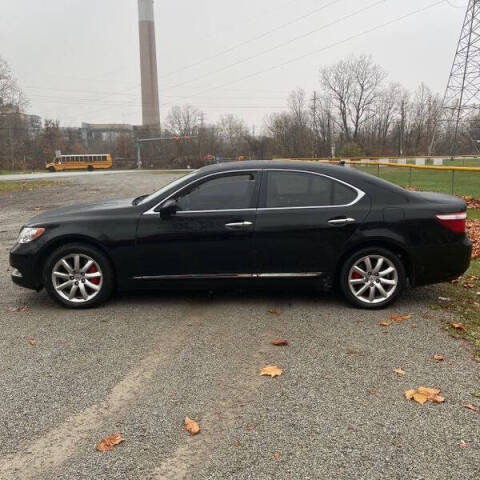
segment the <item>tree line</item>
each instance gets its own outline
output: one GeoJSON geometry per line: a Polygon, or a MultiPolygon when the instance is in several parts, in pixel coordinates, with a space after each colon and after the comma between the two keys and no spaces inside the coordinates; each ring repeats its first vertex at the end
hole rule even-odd
{"type": "Polygon", "coordinates": [[[195,167],[213,161],[213,155],[220,159],[298,157],[345,157],[476,153],[480,130],[479,116],[475,115],[461,122],[453,153],[454,123],[445,119],[441,97],[422,82],[412,93],[398,83],[388,81],[387,73],[367,55],[347,58],[319,69],[318,89],[309,93],[300,88],[291,92],[287,99],[285,110],[267,115],[261,129],[255,133],[242,118],[232,114],[225,114],[215,123],[207,123],[204,112],[192,105],[174,106],[169,110],[160,132],[139,128],[132,135],[123,133],[108,141],[101,139],[87,146],[77,136],[74,129],[63,129],[58,120],[46,119],[41,129],[33,133],[25,114],[28,103],[7,63],[0,58],[0,169],[39,168],[52,159],[56,150],[72,154],[110,152],[119,163],[126,162],[131,166],[135,162],[137,137],[161,136],[163,140],[142,145],[142,158],[146,167],[195,167]]]}

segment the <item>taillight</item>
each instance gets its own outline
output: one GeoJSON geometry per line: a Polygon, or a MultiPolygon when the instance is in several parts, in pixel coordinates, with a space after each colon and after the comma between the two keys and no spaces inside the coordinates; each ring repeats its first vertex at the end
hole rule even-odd
{"type": "Polygon", "coordinates": [[[458,212],[460,213],[446,214],[437,214],[436,217],[438,221],[452,231],[458,233],[464,233],[466,226],[466,220],[467,216],[466,212],[458,212]]]}

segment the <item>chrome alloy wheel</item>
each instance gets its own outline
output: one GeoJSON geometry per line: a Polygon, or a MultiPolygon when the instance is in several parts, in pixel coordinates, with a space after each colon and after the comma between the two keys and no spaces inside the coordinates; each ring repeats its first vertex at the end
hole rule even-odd
{"type": "Polygon", "coordinates": [[[357,260],[350,269],[348,276],[348,282],[351,293],[360,301],[367,304],[374,304],[383,302],[392,296],[398,288],[398,273],[394,264],[386,257],[379,255],[368,255],[357,260]]]}
{"type": "Polygon", "coordinates": [[[51,277],[53,286],[57,294],[69,302],[80,303],[88,302],[98,295],[101,290],[103,282],[103,273],[98,263],[93,259],[87,255],[78,253],[72,253],[61,258],[55,265],[52,271],[51,277]]]}

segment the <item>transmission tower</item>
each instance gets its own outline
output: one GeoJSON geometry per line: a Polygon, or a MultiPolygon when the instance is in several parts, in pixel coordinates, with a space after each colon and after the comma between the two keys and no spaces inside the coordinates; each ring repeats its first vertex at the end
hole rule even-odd
{"type": "Polygon", "coordinates": [[[451,155],[456,153],[460,133],[466,134],[473,143],[478,152],[478,146],[477,141],[473,139],[468,127],[467,122],[480,114],[480,0],[469,0],[453,64],[444,96],[440,118],[430,148],[431,152],[435,145],[435,141],[440,129],[445,132],[451,155]]]}

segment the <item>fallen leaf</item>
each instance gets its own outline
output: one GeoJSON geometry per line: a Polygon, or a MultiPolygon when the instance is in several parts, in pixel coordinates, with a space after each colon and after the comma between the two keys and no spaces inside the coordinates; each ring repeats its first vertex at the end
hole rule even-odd
{"type": "Polygon", "coordinates": [[[19,306],[11,307],[10,306],[8,310],[11,312],[25,312],[28,308],[28,307],[24,305],[25,306],[19,306]]]}
{"type": "Polygon", "coordinates": [[[438,297],[438,300],[444,302],[449,302],[451,299],[448,297],[440,297],[442,296],[438,297]]]}
{"type": "Polygon", "coordinates": [[[30,338],[28,341],[31,346],[36,346],[36,342],[37,343],[35,339],[34,338],[30,338]]]}
{"type": "Polygon", "coordinates": [[[369,394],[370,393],[376,397],[377,397],[378,399],[379,395],[378,391],[374,388],[373,388],[369,390],[369,394]]]}
{"type": "Polygon", "coordinates": [[[235,449],[236,448],[239,448],[240,446],[241,445],[239,440],[236,440],[234,444],[235,449]]]}
{"type": "Polygon", "coordinates": [[[246,430],[249,431],[253,431],[256,427],[256,425],[254,424],[247,424],[246,426],[246,430]]]}
{"type": "Polygon", "coordinates": [[[274,377],[279,376],[282,374],[283,370],[280,368],[274,365],[267,365],[260,370],[260,375],[263,376],[269,376],[273,378],[274,377]]]}
{"type": "Polygon", "coordinates": [[[392,324],[391,320],[390,322],[384,321],[377,323],[377,325],[387,327],[391,325],[392,324]]]}
{"type": "Polygon", "coordinates": [[[473,404],[472,404],[463,405],[465,406],[463,407],[473,411],[478,412],[480,411],[480,408],[476,406],[473,404]]]}
{"type": "Polygon", "coordinates": [[[418,404],[424,405],[427,401],[431,401],[433,403],[441,403],[445,402],[445,398],[439,395],[441,389],[420,386],[416,389],[411,389],[405,392],[404,395],[407,400],[414,399],[418,404]]]}
{"type": "Polygon", "coordinates": [[[427,402],[428,398],[424,395],[418,392],[413,395],[413,399],[418,403],[422,405],[426,402],[427,402]]]}
{"type": "Polygon", "coordinates": [[[277,310],[273,309],[269,310],[268,309],[268,313],[272,314],[276,316],[279,316],[280,314],[281,313],[277,310]]]}
{"type": "Polygon", "coordinates": [[[280,453],[276,451],[276,452],[273,453],[273,457],[276,459],[279,459],[280,457],[280,453]]]}
{"type": "Polygon", "coordinates": [[[449,324],[451,327],[457,329],[455,330],[464,331],[465,329],[465,325],[463,323],[457,322],[450,322],[449,324]]]}
{"type": "Polygon", "coordinates": [[[102,439],[100,443],[96,446],[96,449],[101,452],[106,452],[112,450],[114,446],[115,446],[125,441],[124,440],[124,439],[120,433],[116,433],[102,439]]]}
{"type": "Polygon", "coordinates": [[[406,314],[408,315],[394,315],[390,316],[390,320],[393,321],[395,321],[397,323],[401,323],[406,320],[410,319],[414,315],[410,314],[406,314]]]}
{"type": "Polygon", "coordinates": [[[272,340],[271,344],[275,346],[288,346],[289,344],[290,343],[286,340],[282,339],[275,339],[273,340],[272,340]]]}
{"type": "Polygon", "coordinates": [[[196,422],[188,417],[185,417],[185,428],[192,436],[197,434],[200,432],[200,428],[197,422],[196,422]]]}
{"type": "Polygon", "coordinates": [[[405,391],[404,396],[405,394],[406,399],[408,400],[412,399],[416,392],[416,390],[415,389],[412,389],[405,391]]]}
{"type": "Polygon", "coordinates": [[[461,440],[459,445],[461,449],[462,448],[468,448],[468,444],[463,440],[461,440]]]}
{"type": "Polygon", "coordinates": [[[406,373],[407,372],[400,368],[396,368],[392,371],[395,373],[401,376],[404,376],[406,373]]]}
{"type": "Polygon", "coordinates": [[[438,361],[443,361],[444,359],[444,355],[442,354],[435,354],[434,353],[433,358],[438,361]]]}

